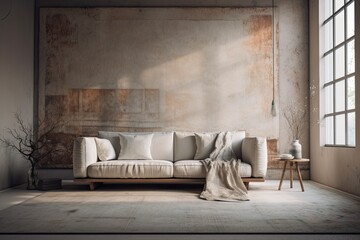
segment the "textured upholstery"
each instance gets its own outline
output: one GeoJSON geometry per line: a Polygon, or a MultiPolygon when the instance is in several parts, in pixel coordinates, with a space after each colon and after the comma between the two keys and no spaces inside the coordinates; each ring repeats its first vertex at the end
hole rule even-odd
{"type": "Polygon", "coordinates": [[[91,137],[79,137],[74,141],[73,152],[73,169],[74,177],[77,178],[86,178],[87,176],[87,166],[97,162],[98,157],[97,156],[97,149],[95,141],[95,138],[91,137]]]}
{"type": "MultiPolygon", "coordinates": [[[[191,132],[175,132],[174,137],[174,161],[194,159],[197,147],[196,146],[195,134],[191,132]]],[[[233,131],[232,138],[232,147],[238,159],[241,159],[242,153],[242,141],[245,137],[245,131],[233,131]]]]}
{"type": "MultiPolygon", "coordinates": [[[[206,172],[205,168],[203,164],[200,160],[183,160],[179,161],[174,162],[174,177],[177,178],[206,178],[206,172]]],[[[242,177],[251,177],[252,171],[251,165],[243,162],[241,164],[241,169],[240,173],[242,177]]]]}
{"type": "Polygon", "coordinates": [[[175,132],[174,137],[174,161],[185,160],[190,159],[194,159],[194,158],[196,151],[196,144],[195,137],[194,133],[186,132],[175,132]]]}
{"type": "MultiPolygon", "coordinates": [[[[102,162],[98,161],[95,138],[91,137],[81,137],[76,139],[74,143],[73,156],[73,170],[75,178],[169,178],[173,177],[182,178],[205,178],[206,173],[203,164],[198,160],[193,160],[196,150],[195,137],[193,133],[177,132],[174,135],[173,132],[155,132],[153,139],[151,149],[154,160],[113,160],[102,162]]],[[[238,131],[233,133],[232,142],[232,147],[238,158],[242,159],[241,172],[242,177],[265,177],[267,169],[267,146],[266,139],[258,137],[245,138],[245,131],[238,131]]],[[[99,136],[111,140],[113,145],[115,140],[117,140],[119,152],[120,146],[118,132],[99,132],[99,136]]]]}
{"type": "Polygon", "coordinates": [[[100,139],[101,138],[109,139],[112,144],[113,144],[116,154],[117,158],[119,156],[120,148],[120,142],[119,135],[120,133],[127,134],[147,134],[152,133],[153,135],[151,146],[151,155],[153,159],[173,161],[173,137],[174,133],[172,132],[135,132],[137,133],[131,132],[132,133],[126,132],[113,132],[99,131],[98,135],[100,139]]]}
{"type": "Polygon", "coordinates": [[[152,159],[151,150],[151,146],[153,135],[153,134],[136,135],[134,134],[119,134],[120,140],[120,147],[121,145],[120,153],[118,159],[121,160],[147,159],[150,160],[152,159]]]}
{"type": "Polygon", "coordinates": [[[252,167],[252,177],[264,177],[266,176],[267,168],[267,142],[265,138],[257,137],[253,137],[249,138],[245,138],[242,142],[242,160],[247,163],[249,163],[252,167]]]}
{"type": "Polygon", "coordinates": [[[238,159],[242,159],[242,142],[246,135],[245,131],[233,131],[232,140],[232,146],[233,150],[236,155],[238,159]]]}
{"type": "Polygon", "coordinates": [[[115,150],[114,149],[111,143],[108,139],[105,139],[95,138],[95,142],[97,147],[97,153],[99,160],[103,161],[112,160],[116,158],[115,150]]]}
{"type": "Polygon", "coordinates": [[[161,160],[110,160],[112,161],[98,162],[94,163],[87,167],[87,173],[90,178],[173,178],[173,163],[169,161],[161,160]]]}
{"type": "Polygon", "coordinates": [[[174,162],[174,177],[177,178],[205,178],[206,176],[206,172],[205,168],[202,163],[198,160],[182,160],[174,162]]]}
{"type": "Polygon", "coordinates": [[[196,147],[197,147],[196,152],[194,158],[195,159],[199,160],[208,158],[215,148],[215,142],[217,138],[218,133],[195,133],[196,147]]]}

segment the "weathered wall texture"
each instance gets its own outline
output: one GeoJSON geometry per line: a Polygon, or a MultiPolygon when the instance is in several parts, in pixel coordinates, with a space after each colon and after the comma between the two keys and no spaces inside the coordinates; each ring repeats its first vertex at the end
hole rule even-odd
{"type": "MultiPolygon", "coordinates": [[[[138,17],[147,17],[148,21],[143,26],[134,28],[134,24],[122,26],[119,18],[110,25],[119,27],[113,32],[104,29],[105,21],[99,21],[105,17],[95,8],[92,15],[85,9],[67,9],[81,12],[74,15],[78,21],[82,19],[93,19],[94,24],[85,28],[83,22],[74,23],[73,16],[67,20],[59,16],[47,21],[61,23],[68,28],[59,27],[52,30],[53,38],[47,40],[58,41],[58,47],[52,55],[45,52],[47,41],[41,40],[39,46],[41,50],[40,65],[41,76],[40,97],[43,114],[46,100],[49,105],[48,112],[55,106],[61,106],[72,121],[74,127],[67,129],[68,133],[85,134],[95,134],[98,129],[117,129],[131,131],[171,129],[204,131],[236,129],[245,129],[251,135],[262,135],[276,140],[269,141],[269,165],[268,178],[279,179],[281,166],[273,158],[280,152],[287,152],[291,138],[282,112],[291,101],[308,108],[308,1],[298,0],[276,0],[277,43],[276,54],[276,103],[278,114],[274,119],[269,115],[272,96],[272,68],[271,0],[201,0],[191,1],[139,0],[135,2],[130,0],[87,1],[83,0],[40,0],[40,7],[207,7],[235,7],[235,9],[220,9],[220,15],[206,14],[195,15],[190,13],[188,8],[180,9],[179,15],[169,15],[137,13],[138,17]],[[53,72],[47,78],[56,80],[47,84],[48,93],[45,87],[45,71],[46,67],[53,72]],[[182,21],[190,16],[200,17],[201,21],[193,19],[191,26],[185,26],[182,21]],[[154,19],[180,17],[172,20],[174,26],[170,27],[163,22],[154,19]],[[72,58],[60,63],[58,57],[63,59],[70,51],[72,58]],[[218,20],[223,17],[223,11],[232,22],[218,20]],[[251,20],[251,15],[263,17],[251,20]],[[116,102],[116,105],[106,104],[107,101],[116,102]],[[119,48],[123,42],[128,42],[123,48],[119,48]],[[83,27],[85,32],[81,33],[79,26],[83,27]],[[247,13],[238,18],[240,12],[247,13]],[[107,121],[113,117],[116,121],[107,121]],[[84,34],[91,37],[84,39],[84,34]],[[119,35],[115,39],[113,33],[119,35]],[[48,54],[49,60],[44,57],[48,54]]],[[[308,121],[304,118],[305,128],[301,141],[303,146],[303,156],[309,157],[309,136],[308,121]]],[[[45,11],[52,9],[41,8],[42,24],[46,23],[45,11]]],[[[304,165],[303,175],[309,178],[309,165],[304,165]]]]}
{"type": "MultiPolygon", "coordinates": [[[[308,1],[298,0],[276,0],[275,3],[278,8],[276,14],[279,23],[278,32],[278,78],[279,118],[279,137],[278,148],[281,153],[288,152],[292,138],[286,121],[284,117],[284,112],[291,108],[296,111],[301,111],[303,108],[307,113],[303,120],[303,133],[300,139],[302,146],[303,157],[309,158],[309,122],[308,118],[309,100],[309,93],[310,89],[309,84],[309,43],[308,39],[309,35],[308,26],[309,26],[308,5],[308,1]]],[[[279,161],[270,159],[268,175],[271,178],[280,178],[279,161]]],[[[306,180],[310,178],[310,164],[302,164],[302,173],[306,180]]]]}
{"type": "Polygon", "coordinates": [[[159,130],[218,131],[246,129],[250,134],[278,138],[279,117],[271,117],[269,108],[272,98],[272,50],[273,42],[271,8],[200,8],[169,8],[165,9],[155,8],[148,9],[142,8],[45,8],[40,11],[40,113],[48,117],[61,113],[69,122],[65,133],[79,135],[95,135],[100,130],[148,131],[159,130]]]}
{"type": "MultiPolygon", "coordinates": [[[[10,137],[6,129],[15,127],[14,120],[14,113],[20,112],[25,122],[33,124],[33,70],[34,64],[33,60],[34,56],[34,26],[33,22],[34,16],[34,0],[14,0],[12,1],[0,1],[0,99],[0,136],[10,137]],[[9,12],[9,16],[5,17],[9,12]]],[[[26,181],[28,166],[22,156],[0,145],[0,189],[2,189],[20,184],[26,181]]]]}

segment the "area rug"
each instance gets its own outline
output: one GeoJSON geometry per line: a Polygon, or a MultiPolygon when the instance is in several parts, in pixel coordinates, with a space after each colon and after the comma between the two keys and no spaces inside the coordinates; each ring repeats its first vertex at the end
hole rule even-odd
{"type": "Polygon", "coordinates": [[[45,192],[35,197],[13,206],[0,211],[0,233],[360,233],[360,199],[309,181],[305,181],[305,192],[301,192],[300,187],[295,185],[293,189],[286,188],[284,183],[282,192],[277,190],[277,181],[268,181],[264,183],[251,185],[249,193],[250,201],[240,202],[227,202],[207,201],[199,198],[199,193],[202,189],[202,185],[121,185],[117,184],[105,185],[94,191],[89,191],[87,186],[65,185],[61,190],[45,192]]]}

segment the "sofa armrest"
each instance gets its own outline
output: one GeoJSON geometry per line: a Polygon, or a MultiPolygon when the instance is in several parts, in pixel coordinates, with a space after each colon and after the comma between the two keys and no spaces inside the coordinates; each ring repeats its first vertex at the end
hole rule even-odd
{"type": "Polygon", "coordinates": [[[266,177],[267,167],[268,158],[267,153],[267,143],[266,138],[258,137],[248,137],[243,139],[242,146],[242,161],[251,165],[252,167],[252,177],[266,177]]]}
{"type": "Polygon", "coordinates": [[[73,152],[73,173],[75,178],[86,178],[87,176],[87,167],[92,164],[96,162],[97,162],[97,150],[96,146],[95,139],[94,137],[80,137],[75,139],[74,143],[73,152]]]}

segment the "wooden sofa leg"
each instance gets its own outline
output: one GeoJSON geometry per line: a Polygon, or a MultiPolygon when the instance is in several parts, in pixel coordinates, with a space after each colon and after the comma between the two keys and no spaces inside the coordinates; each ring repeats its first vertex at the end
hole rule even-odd
{"type": "Polygon", "coordinates": [[[244,182],[246,189],[249,190],[249,182],[244,182]]]}
{"type": "Polygon", "coordinates": [[[95,189],[103,183],[100,182],[90,182],[89,185],[91,191],[95,190],[95,189]]]}

